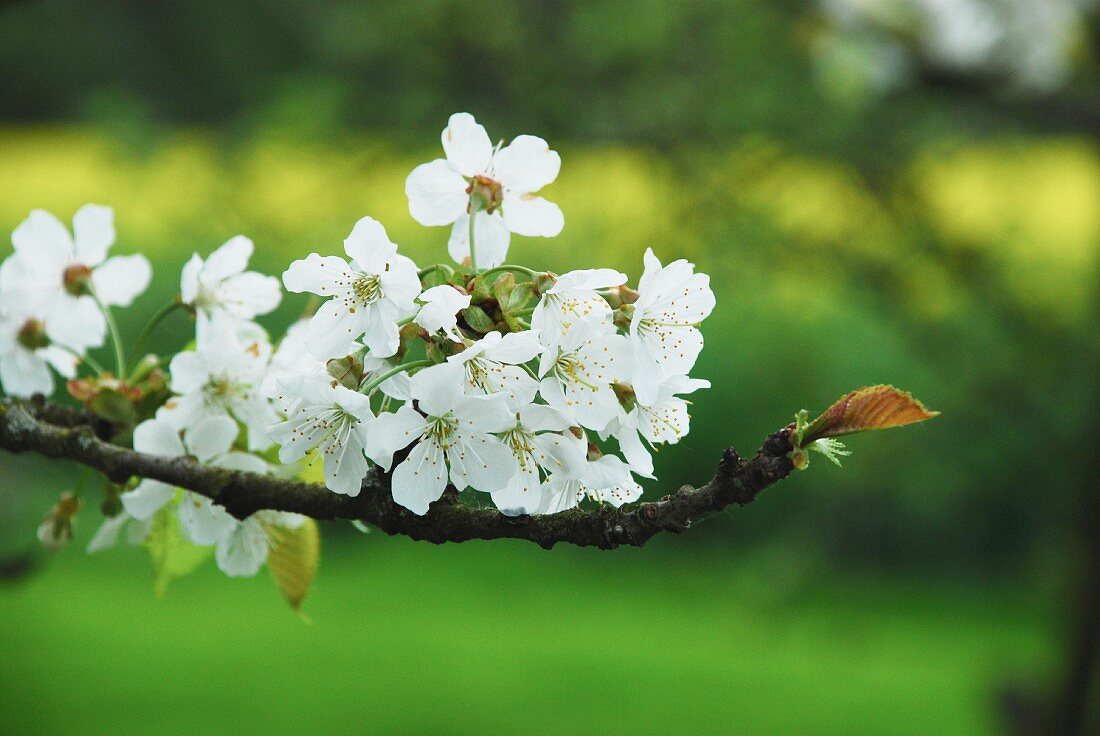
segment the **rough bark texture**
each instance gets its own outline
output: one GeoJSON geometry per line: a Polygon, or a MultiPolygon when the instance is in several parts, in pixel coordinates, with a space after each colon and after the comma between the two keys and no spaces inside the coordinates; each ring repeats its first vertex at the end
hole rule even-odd
{"type": "Polygon", "coordinates": [[[452,489],[423,516],[417,516],[392,501],[388,476],[376,471],[368,475],[357,498],[336,494],[317,484],[200,465],[191,459],[151,456],[106,442],[103,428],[89,415],[39,400],[28,401],[5,399],[0,400],[0,448],[14,452],[34,452],[50,457],[67,459],[97,469],[119,484],[134,476],[162,481],[210,497],[240,519],[260,510],[268,509],[301,513],[322,520],[342,519],[363,521],[387,533],[438,543],[501,538],[526,539],[548,549],[558,542],[609,549],[622,545],[641,546],[659,532],[681,533],[696,519],[734,505],[752,502],[764,488],[787,477],[793,469],[788,427],[770,435],[752,459],[745,460],[731,447],[724,452],[714,477],[700,488],[685,486],[657,501],[633,504],[617,509],[607,506],[542,516],[506,516],[493,509],[464,506],[452,489]]]}

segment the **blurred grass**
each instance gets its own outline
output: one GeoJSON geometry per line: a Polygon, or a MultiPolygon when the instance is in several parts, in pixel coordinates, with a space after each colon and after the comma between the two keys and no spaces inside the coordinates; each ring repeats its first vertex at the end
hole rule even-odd
{"type": "MultiPolygon", "coordinates": [[[[491,731],[662,732],[857,734],[993,733],[993,692],[1011,676],[1040,679],[1056,662],[1051,622],[1073,541],[1063,532],[1080,476],[1072,463],[1050,468],[1038,506],[1023,483],[1036,435],[1054,446],[1075,446],[1086,408],[1075,399],[1086,376],[1067,358],[1086,328],[1099,233],[1100,161],[1094,145],[1077,139],[956,141],[899,164],[896,179],[870,182],[841,161],[799,152],[767,138],[748,137],[716,149],[562,145],[562,177],[545,193],[565,210],[566,230],[555,240],[515,238],[511,261],[554,270],[607,265],[638,276],[646,245],[666,260],[687,256],[712,277],[718,299],[697,373],[715,386],[697,399],[691,436],[657,455],[658,490],[706,479],[727,443],[747,452],[800,408],[821,409],[847,389],[878,382],[896,382],[945,414],[928,425],[856,440],[843,472],[821,461],[751,506],[642,551],[539,550],[511,543],[433,547],[384,538],[326,534],[320,580],[305,607],[318,624],[305,628],[285,610],[268,580],[226,581],[209,566],[155,602],[145,561],[132,549],[86,559],[76,546],[28,581],[0,591],[0,732],[11,733],[316,731],[470,733],[491,731]]],[[[380,219],[403,251],[422,264],[445,258],[446,228],[423,229],[408,216],[402,185],[410,168],[439,154],[432,146],[413,152],[385,140],[353,138],[325,143],[272,135],[232,143],[194,129],[129,142],[87,127],[0,129],[0,228],[9,232],[36,206],[67,219],[86,200],[115,206],[121,252],[142,251],[154,261],[154,286],[120,321],[129,335],[178,288],[178,270],[192,251],[208,252],[238,232],[256,240],[255,268],[277,274],[307,252],[338,253],[351,224],[367,213],[380,219]]],[[[42,513],[78,474],[57,464],[0,456],[0,553],[27,549],[42,513]]],[[[149,346],[169,354],[189,339],[187,321],[178,317],[149,346]]],[[[276,335],[305,305],[290,296],[266,323],[276,335]]],[[[98,521],[92,492],[81,520],[85,540],[98,521]]]]}
{"type": "Polygon", "coordinates": [[[0,689],[0,726],[5,734],[302,732],[475,734],[495,732],[604,734],[608,733],[965,734],[997,733],[993,690],[1008,677],[1041,678],[1054,665],[1044,610],[1013,591],[967,589],[935,583],[838,576],[794,582],[758,557],[701,559],[674,548],[680,540],[661,540],[651,549],[607,553],[561,548],[549,553],[517,542],[440,547],[372,535],[342,540],[326,549],[316,590],[306,607],[316,624],[307,627],[285,609],[266,578],[228,582],[210,568],[173,586],[165,600],[157,601],[138,549],[85,559],[74,549],[43,573],[0,595],[4,687],[0,689]]]}

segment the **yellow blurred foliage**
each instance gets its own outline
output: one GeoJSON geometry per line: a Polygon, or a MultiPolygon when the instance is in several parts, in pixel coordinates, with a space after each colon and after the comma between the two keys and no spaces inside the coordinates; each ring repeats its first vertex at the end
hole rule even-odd
{"type": "MultiPolygon", "coordinates": [[[[1071,139],[987,142],[928,152],[914,159],[903,180],[877,189],[844,163],[795,152],[774,141],[750,137],[724,150],[661,152],[613,146],[564,149],[561,178],[544,192],[566,212],[566,228],[557,239],[513,238],[513,259],[559,271],[586,265],[613,267],[638,275],[643,247],[652,246],[662,258],[689,257],[718,274],[735,275],[767,245],[730,239],[722,226],[748,218],[771,234],[771,248],[781,247],[781,258],[769,257],[771,297],[797,302],[814,290],[820,303],[834,297],[829,286],[855,262],[891,272],[914,314],[937,318],[949,315],[967,294],[945,264],[945,254],[923,246],[912,227],[932,228],[944,250],[980,253],[994,264],[1005,288],[1030,308],[1069,318],[1085,305],[1100,233],[1100,155],[1091,143],[1071,139]]],[[[134,148],[89,128],[40,127],[0,129],[0,178],[6,185],[0,204],[0,223],[10,231],[34,207],[43,207],[66,219],[87,200],[116,206],[121,249],[160,253],[182,262],[192,250],[208,251],[241,231],[257,241],[256,266],[273,271],[312,250],[336,254],[353,223],[366,213],[378,218],[411,258],[426,263],[442,259],[448,228],[421,228],[408,214],[403,185],[409,170],[442,152],[400,150],[385,141],[350,138],[321,144],[270,135],[230,145],[199,131],[179,130],[134,148]]]]}

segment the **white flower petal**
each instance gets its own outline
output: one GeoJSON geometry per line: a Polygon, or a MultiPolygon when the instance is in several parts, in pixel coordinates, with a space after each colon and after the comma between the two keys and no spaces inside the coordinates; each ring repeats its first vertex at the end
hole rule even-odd
{"type": "Polygon", "coordinates": [[[419,403],[420,410],[429,417],[442,417],[452,410],[463,395],[462,386],[464,379],[464,371],[461,365],[448,362],[423,369],[414,375],[410,382],[411,394],[419,403]]]}
{"type": "Polygon", "coordinates": [[[392,496],[395,502],[418,515],[426,514],[431,503],[440,498],[447,486],[447,469],[442,448],[433,440],[426,440],[417,444],[407,458],[395,469],[391,479],[392,496]]]}
{"type": "Polygon", "coordinates": [[[426,226],[441,226],[453,223],[466,211],[469,203],[469,196],[466,192],[467,183],[445,158],[436,160],[417,166],[406,179],[405,190],[408,198],[410,214],[419,223],[426,226]]]}
{"type": "Polygon", "coordinates": [[[485,356],[490,359],[499,362],[518,365],[526,363],[532,360],[543,352],[543,347],[539,340],[538,330],[528,330],[522,332],[505,334],[500,341],[486,349],[485,356]]]}
{"type": "Polygon", "coordinates": [[[191,394],[202,390],[209,379],[210,375],[204,356],[195,351],[186,351],[175,354],[169,365],[172,391],[178,394],[191,394]]]}
{"type": "Polygon", "coordinates": [[[26,219],[13,231],[11,239],[14,248],[21,261],[34,270],[59,271],[68,265],[74,254],[74,243],[65,225],[53,215],[45,210],[38,209],[32,211],[26,219]]]}
{"type": "Polygon", "coordinates": [[[200,284],[199,277],[204,265],[203,259],[195,252],[184,266],[181,272],[180,293],[181,299],[184,304],[194,305],[199,293],[200,284]]]}
{"type": "Polygon", "coordinates": [[[127,513],[122,512],[111,518],[106,518],[95,533],[87,545],[86,552],[91,554],[116,546],[122,528],[132,519],[127,513]]]}
{"type": "Polygon", "coordinates": [[[454,403],[454,417],[468,430],[479,433],[495,433],[507,431],[515,425],[515,414],[509,408],[506,398],[502,393],[483,396],[463,396],[454,403]]]}
{"type": "MultiPolygon", "coordinates": [[[[502,216],[497,212],[490,215],[481,209],[476,215],[474,240],[477,251],[477,261],[480,269],[489,268],[502,264],[507,256],[510,234],[502,216]]],[[[448,252],[455,261],[460,264],[470,257],[469,242],[469,217],[464,212],[454,224],[448,243],[448,252]]]]}
{"type": "Polygon", "coordinates": [[[571,271],[561,275],[547,293],[556,294],[566,294],[578,290],[589,292],[601,289],[605,289],[624,284],[628,279],[627,275],[614,269],[601,268],[599,269],[583,269],[571,271]]]}
{"type": "Polygon", "coordinates": [[[492,492],[492,500],[500,512],[508,516],[536,513],[543,503],[541,483],[537,467],[529,463],[526,467],[520,467],[504,488],[498,491],[492,492]]]}
{"type": "Polygon", "coordinates": [[[519,135],[507,146],[501,149],[493,158],[493,174],[505,187],[520,193],[536,192],[556,179],[560,170],[561,161],[558,153],[550,149],[546,141],[536,136],[528,135],[519,135]]]}
{"type": "Polygon", "coordinates": [[[150,283],[152,272],[151,264],[144,255],[136,254],[127,256],[115,256],[93,270],[92,284],[96,294],[105,305],[128,307],[137,296],[144,292],[150,283]]]}
{"type": "Polygon", "coordinates": [[[393,302],[402,312],[409,312],[415,308],[415,300],[422,290],[422,286],[416,265],[409,259],[396,254],[386,265],[381,275],[381,286],[386,300],[393,302]]]}
{"type": "Polygon", "coordinates": [[[560,412],[549,406],[538,404],[531,404],[520,409],[519,413],[520,423],[528,430],[532,432],[563,431],[570,426],[568,419],[560,412]]]}
{"type": "Polygon", "coordinates": [[[337,256],[321,256],[313,252],[307,258],[294,261],[283,274],[283,283],[287,290],[294,293],[307,292],[323,296],[333,296],[336,283],[349,277],[351,272],[347,262],[337,256]]]}
{"type": "Polygon", "coordinates": [[[141,453],[167,457],[178,457],[186,454],[185,448],[176,429],[170,424],[162,420],[153,419],[144,421],[135,428],[133,435],[133,446],[135,450],[141,453]]]}
{"type": "Polygon", "coordinates": [[[259,521],[252,517],[240,523],[227,535],[218,541],[215,556],[218,567],[230,577],[246,577],[255,575],[266,560],[269,548],[266,534],[259,521]]]}
{"type": "Polygon", "coordinates": [[[353,313],[347,310],[339,300],[334,299],[323,304],[310,320],[305,340],[308,347],[315,357],[323,360],[347,355],[353,343],[363,334],[370,313],[374,309],[358,310],[353,313]]]}
{"type": "MultiPolygon", "coordinates": [[[[398,313],[395,304],[386,300],[382,300],[366,307],[363,311],[364,319],[361,328],[361,336],[363,344],[377,357],[389,357],[395,354],[400,346],[399,328],[397,326],[397,317],[398,313]]],[[[337,357],[347,352],[347,347],[343,352],[331,357],[337,357]]]]}
{"type": "Polygon", "coordinates": [[[506,486],[518,469],[516,458],[508,447],[495,436],[463,432],[457,432],[453,440],[454,444],[445,452],[450,465],[450,478],[455,487],[460,490],[467,486],[483,492],[493,492],[502,490],[506,486]]]}
{"type": "Polygon", "coordinates": [[[632,471],[642,476],[652,478],[654,469],[651,455],[642,442],[636,430],[629,428],[623,428],[623,431],[616,435],[622,452],[632,471]]]}
{"type": "Polygon", "coordinates": [[[40,393],[46,395],[52,394],[54,389],[54,380],[45,361],[25,349],[19,348],[0,359],[0,381],[7,395],[24,398],[40,393]]]}
{"type": "Polygon", "coordinates": [[[244,271],[254,250],[254,244],[250,239],[242,235],[238,235],[227,241],[217,249],[206,259],[202,272],[203,280],[209,283],[219,282],[244,271]]]}
{"type": "Polygon", "coordinates": [[[229,451],[238,434],[238,426],[233,420],[226,416],[213,416],[204,418],[185,431],[184,438],[184,444],[191,454],[201,463],[209,463],[212,459],[229,451]]]}
{"type": "Polygon", "coordinates": [[[92,204],[86,204],[75,213],[73,221],[76,260],[85,266],[93,267],[103,262],[108,250],[115,240],[114,213],[111,207],[92,204]]]}
{"type": "Polygon", "coordinates": [[[182,528],[187,536],[194,544],[204,546],[212,545],[233,532],[239,523],[224,508],[213,503],[210,499],[195,493],[186,492],[179,506],[179,516],[182,528]]]}
{"type": "Polygon", "coordinates": [[[504,222],[510,231],[520,235],[528,235],[532,237],[551,238],[560,233],[565,221],[559,207],[546,199],[529,195],[519,195],[508,193],[504,199],[504,222]]]}
{"type": "Polygon", "coordinates": [[[145,479],[134,490],[121,494],[120,499],[126,512],[137,519],[144,520],[149,519],[166,504],[170,501],[174,493],[174,488],[161,482],[145,479]]]}
{"type": "Polygon", "coordinates": [[[354,497],[359,495],[363,481],[370,467],[364,454],[364,437],[362,431],[353,428],[342,444],[333,452],[326,451],[324,458],[324,469],[326,480],[326,485],[331,491],[354,497]]]}
{"type": "Polygon", "coordinates": [[[470,305],[471,295],[461,292],[452,286],[446,284],[426,289],[416,300],[423,303],[414,321],[431,334],[441,331],[450,334],[455,331],[457,324],[457,313],[470,305]]]}
{"type": "Polygon", "coordinates": [[[218,290],[218,301],[220,306],[233,316],[242,319],[248,319],[267,314],[277,308],[281,300],[282,294],[279,281],[274,277],[254,272],[246,272],[232,277],[222,283],[218,290]]]}
{"type": "Polygon", "coordinates": [[[365,453],[371,460],[388,472],[391,467],[394,453],[406,447],[421,436],[427,424],[427,420],[409,405],[404,405],[396,413],[380,413],[375,419],[365,422],[364,433],[366,438],[365,453]]]}
{"type": "Polygon", "coordinates": [[[486,172],[492,159],[492,145],[484,127],[477,123],[474,117],[467,113],[456,113],[450,116],[448,125],[441,134],[442,144],[449,163],[463,176],[469,177],[486,172]]]}
{"type": "Polygon", "coordinates": [[[58,346],[50,346],[35,352],[37,356],[46,360],[62,377],[69,378],[75,378],[80,360],[70,352],[58,346]]]}
{"type": "Polygon", "coordinates": [[[54,303],[53,308],[46,319],[46,333],[52,341],[68,347],[83,354],[87,349],[103,345],[106,337],[107,327],[105,316],[90,296],[74,297],[66,295],[54,303]]]}
{"type": "Polygon", "coordinates": [[[384,227],[372,217],[363,217],[355,225],[352,231],[344,241],[344,248],[346,253],[356,267],[369,274],[382,274],[385,270],[387,261],[391,259],[397,251],[397,245],[391,242],[384,227]]]}

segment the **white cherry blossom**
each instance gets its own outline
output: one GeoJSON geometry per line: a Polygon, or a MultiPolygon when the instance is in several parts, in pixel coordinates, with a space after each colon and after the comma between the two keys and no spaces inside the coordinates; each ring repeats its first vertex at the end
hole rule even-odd
{"type": "Polygon", "coordinates": [[[267,560],[271,545],[269,527],[279,526],[291,529],[300,528],[306,521],[307,517],[294,513],[265,510],[253,514],[243,521],[237,521],[232,529],[218,540],[215,550],[216,565],[229,577],[249,577],[255,575],[267,560]]]}
{"type": "Polygon", "coordinates": [[[417,302],[421,305],[414,321],[431,335],[441,331],[455,342],[462,342],[463,338],[457,329],[457,313],[470,305],[471,296],[449,285],[444,284],[427,289],[417,297],[417,302]]]}
{"type": "Polygon", "coordinates": [[[249,451],[264,450],[271,445],[266,430],[279,419],[261,391],[271,352],[270,344],[258,334],[250,341],[244,342],[233,323],[219,320],[211,323],[210,327],[198,341],[196,350],[178,353],[170,363],[171,389],[176,395],[157,411],[157,418],[165,420],[178,429],[189,429],[205,417],[228,415],[243,423],[247,429],[249,451]]]}
{"type": "Polygon", "coordinates": [[[596,291],[622,285],[628,280],[626,275],[612,269],[587,269],[573,271],[560,275],[553,286],[543,293],[532,314],[531,327],[540,330],[544,340],[549,342],[557,340],[569,332],[573,326],[582,322],[605,326],[610,331],[612,324],[612,312],[609,303],[596,291]]]}
{"type": "Polygon", "coordinates": [[[621,408],[619,417],[608,429],[605,435],[614,436],[618,441],[624,457],[634,472],[645,477],[653,477],[653,461],[646,444],[654,445],[662,443],[674,444],[689,433],[689,402],[679,396],[710,387],[710,381],[675,375],[659,384],[657,400],[648,406],[635,396],[629,411],[621,408]]]}
{"type": "Polygon", "coordinates": [[[235,236],[204,259],[196,253],[183,268],[181,278],[181,300],[196,311],[197,329],[200,333],[207,329],[210,321],[216,318],[229,318],[235,320],[250,320],[273,311],[279,304],[282,294],[278,279],[246,269],[254,248],[252,241],[244,236],[235,236]]]}
{"type": "Polygon", "coordinates": [[[478,266],[485,267],[497,266],[505,260],[511,233],[528,236],[556,237],[563,227],[562,213],[556,205],[534,194],[555,180],[560,168],[560,157],[543,139],[528,135],[517,136],[508,146],[494,148],[484,128],[468,113],[453,114],[441,136],[446,157],[418,166],[405,180],[410,212],[420,224],[431,226],[453,225],[448,249],[451,256],[459,263],[470,256],[469,237],[469,216],[472,196],[477,196],[484,208],[477,211],[474,224],[478,266]]]}
{"type": "Polygon", "coordinates": [[[449,481],[459,490],[469,487],[491,494],[504,488],[516,471],[516,461],[508,447],[493,434],[506,431],[515,425],[515,417],[508,409],[503,395],[481,397],[467,396],[462,392],[463,371],[461,366],[447,363],[423,370],[411,378],[411,393],[417,407],[407,403],[396,412],[380,414],[367,428],[367,455],[388,472],[393,462],[394,453],[410,444],[416,443],[405,460],[396,466],[391,477],[393,500],[418,515],[426,514],[430,504],[441,497],[449,481]]]}
{"type": "Polygon", "coordinates": [[[53,215],[43,210],[35,210],[11,233],[15,253],[0,266],[0,292],[8,303],[18,303],[25,309],[35,311],[44,318],[50,339],[78,350],[103,345],[108,325],[94,298],[106,306],[127,306],[148,287],[151,276],[151,267],[147,258],[139,254],[107,258],[108,251],[115,239],[113,209],[89,203],[78,210],[73,219],[73,234],[53,215]]]}
{"type": "Polygon", "coordinates": [[[634,306],[629,332],[635,351],[635,371],[632,383],[641,401],[652,405],[656,400],[660,381],[670,376],[688,375],[703,347],[703,337],[697,325],[711,313],[715,305],[715,297],[709,285],[709,275],[694,273],[694,264],[682,259],[663,267],[651,249],[647,249],[644,258],[644,272],[639,282],[639,296],[634,306]]]}
{"type": "Polygon", "coordinates": [[[107,518],[103,521],[87,545],[86,552],[92,554],[115,546],[124,531],[128,543],[132,546],[140,545],[149,535],[152,524],[152,519],[138,520],[123,510],[113,517],[107,518]]]}
{"type": "Polygon", "coordinates": [[[490,332],[461,352],[449,357],[448,362],[463,366],[466,392],[472,395],[504,394],[514,409],[532,402],[538,390],[538,383],[524,366],[543,352],[537,330],[502,335],[497,332],[490,332]]]}
{"type": "MultiPolygon", "coordinates": [[[[267,464],[257,457],[231,449],[239,431],[237,424],[226,416],[207,416],[188,428],[181,439],[179,430],[170,423],[161,419],[148,420],[138,425],[134,432],[133,446],[138,452],[165,457],[191,456],[200,463],[219,467],[252,472],[266,472],[267,464]]],[[[225,509],[203,496],[185,490],[178,509],[181,526],[187,537],[196,544],[204,546],[213,545],[232,530],[237,522],[225,509]]],[[[135,489],[122,494],[121,500],[126,513],[135,520],[148,521],[175,497],[175,488],[168,484],[144,478],[135,489]]]]}
{"type": "Polygon", "coordinates": [[[561,512],[575,507],[586,498],[617,507],[636,500],[642,495],[641,486],[634,481],[628,465],[619,457],[612,455],[605,455],[595,460],[588,461],[583,471],[577,475],[556,473],[547,480],[543,488],[544,502],[539,513],[548,514],[561,512]]]}
{"type": "Polygon", "coordinates": [[[350,263],[338,257],[314,254],[293,263],[283,276],[284,285],[291,292],[309,292],[329,299],[310,320],[304,341],[316,357],[324,359],[345,356],[359,338],[377,357],[387,357],[396,353],[399,345],[398,321],[415,311],[414,301],[421,291],[421,285],[415,264],[409,259],[397,253],[397,246],[390,241],[383,226],[372,218],[365,217],[357,222],[343,245],[350,263]]]}
{"type": "Polygon", "coordinates": [[[79,361],[76,355],[52,342],[48,336],[48,324],[43,320],[0,307],[0,386],[7,395],[15,397],[28,397],[40,393],[48,396],[54,392],[55,383],[51,368],[66,379],[75,377],[79,361]]]}
{"type": "Polygon", "coordinates": [[[280,386],[281,382],[296,376],[300,377],[323,374],[326,370],[326,362],[315,357],[307,348],[304,341],[305,333],[308,329],[308,320],[300,320],[290,326],[272,356],[262,384],[262,394],[280,405],[281,410],[289,412],[297,402],[297,394],[293,391],[286,391],[280,386]]]}
{"type": "Polygon", "coordinates": [[[498,510],[507,515],[529,514],[538,513],[544,504],[542,480],[552,474],[558,474],[562,477],[576,477],[585,470],[588,442],[569,431],[569,421],[559,412],[545,405],[529,404],[519,410],[515,426],[501,437],[512,452],[518,466],[517,472],[503,489],[491,495],[498,510]]]}
{"type": "MultiPolygon", "coordinates": [[[[364,375],[360,385],[365,386],[383,375],[398,367],[399,361],[395,358],[379,358],[367,352],[363,360],[364,375]]],[[[406,372],[399,372],[386,379],[378,386],[378,390],[390,398],[406,401],[411,399],[410,378],[406,372]]]]}
{"type": "Polygon", "coordinates": [[[297,403],[290,412],[287,420],[271,427],[268,434],[280,446],[279,459],[281,463],[295,463],[304,458],[310,450],[317,449],[323,460],[326,486],[334,492],[352,496],[359,495],[362,481],[367,474],[368,464],[364,451],[366,422],[373,417],[368,397],[344,387],[329,376],[318,375],[280,381],[281,387],[297,396],[297,403]]]}
{"type": "Polygon", "coordinates": [[[589,323],[578,323],[561,340],[550,345],[541,356],[539,370],[541,395],[550,406],[560,411],[575,424],[596,431],[602,430],[618,416],[620,404],[611,384],[629,374],[630,348],[628,340],[620,335],[603,332],[600,328],[589,323]]]}

